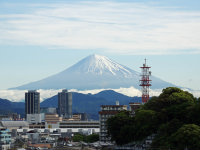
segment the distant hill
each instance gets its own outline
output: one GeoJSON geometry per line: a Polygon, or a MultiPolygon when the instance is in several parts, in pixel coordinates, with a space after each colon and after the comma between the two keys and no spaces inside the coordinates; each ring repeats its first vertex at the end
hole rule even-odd
{"type": "MultiPolygon", "coordinates": [[[[121,105],[128,105],[130,101],[131,102],[137,102],[141,101],[141,98],[137,97],[129,97],[125,95],[118,93],[112,90],[107,90],[103,91],[93,95],[91,94],[84,94],[73,92],[72,91],[73,101],[72,107],[73,113],[77,112],[82,113],[86,113],[88,114],[88,118],[96,120],[98,120],[98,113],[100,110],[100,106],[103,105],[115,105],[116,100],[120,102],[121,105]]],[[[19,114],[24,115],[25,111],[24,106],[25,108],[25,106],[24,102],[12,102],[8,100],[0,98],[0,114],[13,113],[15,112],[19,114]]],[[[49,98],[40,103],[40,107],[57,107],[57,103],[58,99],[57,95],[54,96],[49,98]]]]}
{"type": "MultiPolygon", "coordinates": [[[[128,105],[130,101],[131,102],[139,102],[141,98],[135,97],[133,98],[116,92],[112,90],[107,90],[103,91],[94,95],[90,94],[84,94],[73,92],[72,91],[73,101],[72,108],[73,112],[79,112],[83,113],[84,112],[88,114],[90,119],[94,119],[97,120],[98,118],[98,113],[100,110],[100,106],[103,105],[115,105],[116,100],[118,100],[119,101],[121,105],[128,105]]],[[[58,99],[57,95],[55,96],[54,96],[45,100],[41,103],[41,107],[57,107],[57,103],[58,99]]]]}
{"type": "Polygon", "coordinates": [[[136,102],[141,102],[141,98],[139,97],[133,97],[135,98],[127,96],[123,94],[116,92],[112,90],[105,90],[103,91],[102,91],[96,94],[93,95],[96,97],[102,98],[100,97],[107,99],[109,101],[114,102],[119,101],[120,104],[126,104],[124,103],[128,104],[128,103],[133,101],[136,102]]]}
{"type": "Polygon", "coordinates": [[[0,97],[0,114],[16,113],[21,114],[23,115],[25,111],[25,107],[24,102],[12,102],[6,99],[1,99],[0,97]]]}

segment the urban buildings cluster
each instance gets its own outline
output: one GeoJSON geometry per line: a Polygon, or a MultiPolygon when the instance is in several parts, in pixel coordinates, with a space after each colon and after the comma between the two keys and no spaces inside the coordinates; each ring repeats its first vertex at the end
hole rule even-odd
{"type": "Polygon", "coordinates": [[[30,90],[25,93],[25,118],[21,118],[16,114],[0,115],[0,149],[8,149],[18,144],[14,143],[19,140],[27,146],[32,147],[38,147],[39,145],[43,147],[47,147],[57,146],[57,142],[58,138],[65,138],[73,136],[74,133],[79,133],[88,135],[94,133],[99,133],[99,121],[89,121],[86,113],[72,113],[72,94],[66,90],[61,90],[63,91],[58,93],[58,108],[50,108],[40,107],[40,93],[35,90],[30,90]],[[43,140],[45,136],[46,141],[43,140]]]}
{"type": "MultiPolygon", "coordinates": [[[[104,105],[100,106],[101,110],[99,112],[99,121],[89,120],[88,121],[87,114],[83,113],[72,113],[72,94],[65,89],[58,93],[58,108],[40,107],[40,93],[35,90],[30,90],[25,93],[25,119],[21,119],[17,114],[13,114],[8,116],[1,116],[0,127],[0,141],[1,149],[8,149],[14,146],[16,146],[19,141],[24,145],[28,147],[46,147],[46,148],[58,146],[58,138],[68,138],[72,137],[75,133],[79,133],[89,135],[93,133],[99,134],[99,144],[102,143],[107,144],[111,142],[110,138],[107,134],[106,124],[106,120],[110,117],[116,114],[122,110],[128,110],[128,105],[119,105],[119,102],[117,100],[116,105],[104,105]]],[[[140,103],[130,103],[130,109],[133,113],[140,105],[140,103]]]]}
{"type": "MultiPolygon", "coordinates": [[[[99,121],[89,120],[88,121],[87,114],[83,113],[72,113],[72,94],[65,89],[58,93],[58,101],[57,108],[40,107],[40,93],[35,90],[30,90],[25,93],[25,118],[22,118],[17,114],[0,115],[0,149],[5,150],[18,146],[35,149],[39,147],[48,148],[56,147],[60,145],[62,147],[70,141],[69,139],[76,133],[86,134],[89,135],[93,133],[99,134],[99,143],[94,145],[99,146],[109,144],[111,143],[111,139],[107,133],[107,127],[106,122],[108,118],[115,115],[120,111],[124,110],[128,110],[128,105],[120,105],[118,101],[116,101],[116,105],[101,105],[99,113],[99,121]]],[[[145,62],[141,68],[142,69],[141,80],[140,79],[142,90],[142,103],[146,103],[149,98],[149,87],[151,86],[151,82],[150,77],[151,73],[146,63],[146,58],[145,62]]],[[[138,109],[141,105],[141,103],[129,103],[129,109],[132,115],[134,115],[136,109],[138,109]]],[[[150,137],[147,142],[151,142],[153,137],[150,137]]]]}

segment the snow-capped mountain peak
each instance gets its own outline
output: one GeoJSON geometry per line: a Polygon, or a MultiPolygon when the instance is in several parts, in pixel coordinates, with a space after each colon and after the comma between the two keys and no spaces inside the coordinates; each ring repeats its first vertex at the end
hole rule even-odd
{"type": "Polygon", "coordinates": [[[68,69],[71,71],[78,71],[86,73],[91,73],[99,75],[106,74],[119,75],[121,74],[122,75],[125,77],[130,76],[131,74],[131,70],[130,70],[124,66],[121,65],[108,58],[108,57],[95,54],[94,54],[87,57],[80,61],[76,64],[70,68],[68,69]]]}
{"type": "MultiPolygon", "coordinates": [[[[127,87],[134,86],[134,87],[139,89],[139,87],[140,73],[137,72],[129,68],[119,64],[116,62],[104,56],[93,54],[95,55],[92,55],[88,56],[69,68],[59,73],[50,76],[41,80],[30,83],[14,88],[15,89],[59,89],[63,88],[72,89],[95,89],[112,88],[127,87]]],[[[160,88],[158,89],[165,87],[174,86],[173,85],[160,79],[153,76],[152,75],[153,84],[154,88],[160,88]]]]}

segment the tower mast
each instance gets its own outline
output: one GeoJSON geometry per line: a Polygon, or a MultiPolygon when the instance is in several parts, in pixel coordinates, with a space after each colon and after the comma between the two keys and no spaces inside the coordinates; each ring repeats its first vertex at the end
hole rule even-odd
{"type": "Polygon", "coordinates": [[[148,69],[152,67],[148,67],[146,63],[146,57],[145,59],[145,64],[144,62],[143,67],[140,67],[142,71],[141,76],[140,85],[142,88],[142,102],[143,104],[147,102],[149,99],[149,88],[151,85],[151,83],[149,83],[153,80],[150,80],[151,72],[152,71],[148,71],[150,70],[148,69]]]}

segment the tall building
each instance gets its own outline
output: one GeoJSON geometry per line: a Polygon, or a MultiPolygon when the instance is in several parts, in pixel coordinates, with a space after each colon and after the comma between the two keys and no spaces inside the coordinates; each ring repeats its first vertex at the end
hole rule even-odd
{"type": "Polygon", "coordinates": [[[115,115],[120,111],[123,110],[127,110],[127,105],[119,105],[119,102],[116,102],[116,105],[102,105],[101,107],[101,111],[99,112],[100,124],[100,141],[103,142],[110,142],[111,140],[112,139],[108,136],[107,131],[107,127],[106,123],[107,119],[115,115]]]}
{"type": "Polygon", "coordinates": [[[62,92],[59,92],[58,95],[58,112],[59,116],[62,116],[64,118],[71,118],[72,116],[72,93],[71,93],[66,90],[62,90],[62,92]]]}
{"type": "Polygon", "coordinates": [[[29,90],[29,91],[25,93],[25,112],[26,116],[28,114],[39,114],[40,112],[40,93],[35,90],[29,90]]]}

